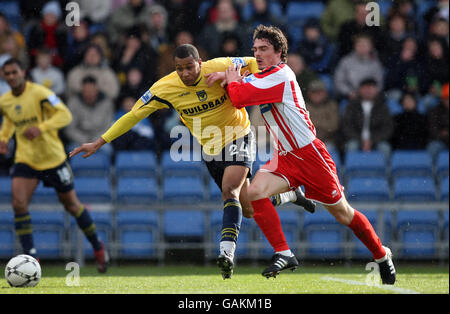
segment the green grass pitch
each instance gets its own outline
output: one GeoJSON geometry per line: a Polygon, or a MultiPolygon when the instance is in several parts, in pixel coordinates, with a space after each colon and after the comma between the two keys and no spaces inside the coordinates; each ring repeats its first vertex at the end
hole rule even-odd
{"type": "MultiPolygon", "coordinates": [[[[369,271],[365,271],[365,265],[359,264],[353,264],[349,266],[306,266],[300,267],[294,272],[287,271],[282,273],[275,279],[266,279],[259,274],[263,266],[238,265],[231,280],[223,280],[217,268],[213,266],[172,266],[136,265],[112,266],[106,274],[98,274],[93,266],[88,266],[80,268],[79,286],[66,286],[66,277],[69,272],[65,270],[65,265],[48,265],[44,262],[42,266],[42,279],[36,287],[28,288],[11,288],[4,278],[3,268],[1,272],[0,285],[0,294],[86,294],[90,293],[103,294],[416,294],[449,294],[449,271],[448,266],[427,266],[397,265],[397,283],[393,286],[368,286],[365,281],[369,271]]],[[[1,267],[5,267],[4,263],[0,263],[1,267]]]]}

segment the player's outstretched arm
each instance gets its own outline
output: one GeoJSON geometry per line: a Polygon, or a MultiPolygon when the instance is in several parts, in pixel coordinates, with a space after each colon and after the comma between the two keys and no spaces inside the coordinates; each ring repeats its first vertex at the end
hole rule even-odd
{"type": "Polygon", "coordinates": [[[82,152],[84,152],[83,156],[81,157],[86,158],[92,155],[106,143],[104,139],[100,137],[100,138],[95,141],[96,142],[89,143],[85,143],[80,146],[73,149],[69,154],[70,158],[82,152]]]}

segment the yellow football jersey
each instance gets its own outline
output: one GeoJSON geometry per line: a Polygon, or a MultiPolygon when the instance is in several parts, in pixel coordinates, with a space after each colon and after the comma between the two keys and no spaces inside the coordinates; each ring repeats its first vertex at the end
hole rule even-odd
{"type": "MultiPolygon", "coordinates": [[[[130,112],[135,116],[135,120],[141,120],[157,110],[164,108],[174,108],[180,116],[182,121],[189,129],[202,146],[205,153],[209,155],[216,155],[229,143],[248,134],[250,130],[250,123],[248,115],[245,109],[236,109],[229,98],[225,89],[220,86],[220,82],[216,82],[212,87],[208,87],[204,74],[216,72],[224,72],[229,66],[241,64],[243,71],[248,70],[253,73],[259,72],[255,59],[251,57],[244,57],[240,58],[218,58],[202,63],[200,76],[194,86],[186,86],[175,71],[155,83],[136,103],[130,112]]],[[[105,141],[109,142],[122,133],[107,132],[102,136],[105,141]]]]}
{"type": "Polygon", "coordinates": [[[67,157],[62,143],[58,136],[58,130],[71,122],[72,116],[69,110],[53,92],[41,85],[30,82],[26,82],[26,86],[24,92],[20,95],[16,97],[9,91],[0,97],[0,108],[2,113],[3,119],[2,125],[0,131],[0,141],[7,142],[15,132],[16,138],[16,142],[15,163],[24,163],[36,170],[45,170],[53,168],[61,164],[67,157]],[[29,141],[23,134],[30,126],[35,126],[39,127],[41,131],[41,135],[29,141]]]}

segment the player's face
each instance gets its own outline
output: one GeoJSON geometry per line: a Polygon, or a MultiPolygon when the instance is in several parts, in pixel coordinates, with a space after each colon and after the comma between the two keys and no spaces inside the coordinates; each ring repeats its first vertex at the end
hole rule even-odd
{"type": "Polygon", "coordinates": [[[273,45],[266,39],[255,39],[252,49],[257,62],[258,68],[261,70],[269,66],[275,65],[281,62],[281,52],[276,52],[273,45]]]}
{"type": "Polygon", "coordinates": [[[185,58],[180,58],[176,57],[174,58],[175,64],[175,69],[180,78],[186,86],[191,86],[195,84],[200,74],[201,66],[201,60],[196,61],[192,56],[185,58]]]}
{"type": "Polygon", "coordinates": [[[3,71],[4,78],[8,84],[13,90],[19,88],[24,85],[25,79],[25,70],[23,70],[16,64],[11,64],[4,66],[3,71]]]}

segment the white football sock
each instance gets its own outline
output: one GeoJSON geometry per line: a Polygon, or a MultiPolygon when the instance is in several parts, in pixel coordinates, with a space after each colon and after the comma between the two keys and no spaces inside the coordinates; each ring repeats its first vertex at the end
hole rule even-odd
{"type": "Polygon", "coordinates": [[[224,254],[226,251],[226,255],[230,256],[233,260],[234,256],[234,254],[236,247],[236,243],[232,241],[221,241],[220,244],[220,254],[224,254]]]}
{"type": "Polygon", "coordinates": [[[280,254],[284,256],[290,257],[294,255],[290,249],[289,250],[285,250],[277,252],[274,253],[279,254],[280,254]]]}
{"type": "Polygon", "coordinates": [[[290,202],[293,202],[297,200],[297,197],[294,191],[290,191],[283,193],[279,194],[280,198],[280,205],[290,202]]]}

